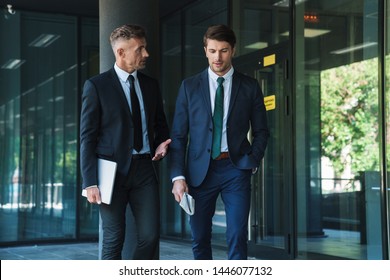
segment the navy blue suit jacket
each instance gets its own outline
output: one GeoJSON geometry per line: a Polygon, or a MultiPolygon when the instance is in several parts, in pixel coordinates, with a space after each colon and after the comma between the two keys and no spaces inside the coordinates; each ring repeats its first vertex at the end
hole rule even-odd
{"type": "MultiPolygon", "coordinates": [[[[83,188],[93,185],[97,185],[97,158],[102,158],[111,160],[117,162],[117,167],[116,184],[122,184],[129,170],[131,162],[133,150],[133,139],[134,132],[131,112],[118,77],[114,69],[111,69],[86,81],[83,88],[80,128],[80,152],[81,172],[83,180],[83,188]]],[[[168,127],[163,109],[163,103],[162,98],[157,81],[139,72],[137,75],[142,93],[146,116],[147,128],[151,152],[153,155],[158,145],[169,138],[169,132],[168,127]]]]}
{"type": "MultiPolygon", "coordinates": [[[[177,176],[184,175],[189,185],[195,187],[200,185],[206,176],[211,158],[212,137],[213,127],[209,85],[208,68],[202,72],[183,81],[179,90],[171,133],[170,156],[170,173],[171,179],[177,176]]],[[[263,95],[257,80],[240,73],[235,70],[233,76],[230,102],[227,119],[227,142],[230,159],[235,166],[240,169],[250,169],[258,167],[264,155],[269,135],[263,95]],[[249,143],[247,135],[251,126],[253,140],[249,143]]]]}

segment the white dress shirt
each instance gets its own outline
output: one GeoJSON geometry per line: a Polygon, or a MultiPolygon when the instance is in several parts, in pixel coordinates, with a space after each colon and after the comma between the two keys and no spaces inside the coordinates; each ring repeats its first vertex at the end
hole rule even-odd
{"type": "MultiPolygon", "coordinates": [[[[232,66],[231,69],[223,76],[224,80],[223,84],[224,92],[223,124],[221,144],[221,152],[228,152],[227,140],[226,127],[227,121],[227,117],[230,101],[231,96],[232,78],[234,72],[234,68],[232,66]]],[[[214,112],[216,90],[218,86],[217,80],[220,76],[216,75],[209,67],[208,71],[209,81],[210,94],[211,108],[212,112],[214,112]]]]}
{"type": "MultiPolygon", "coordinates": [[[[137,76],[137,70],[130,74],[134,77],[134,83],[136,91],[136,93],[139,99],[141,115],[142,124],[143,138],[143,147],[138,153],[134,150],[133,149],[133,154],[141,154],[150,153],[150,149],[148,137],[147,133],[146,120],[144,104],[142,96],[141,90],[137,76]]],[[[115,62],[114,68],[118,76],[125,94],[129,107],[130,107],[130,111],[132,111],[131,107],[130,94],[130,84],[128,80],[129,74],[129,73],[125,71],[118,67],[115,62]]]]}

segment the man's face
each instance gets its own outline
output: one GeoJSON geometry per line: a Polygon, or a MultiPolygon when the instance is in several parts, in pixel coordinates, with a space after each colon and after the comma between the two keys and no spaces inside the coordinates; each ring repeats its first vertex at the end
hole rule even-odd
{"type": "Polygon", "coordinates": [[[215,40],[207,39],[207,45],[208,46],[204,47],[206,56],[208,60],[211,70],[217,74],[217,75],[222,76],[227,73],[230,69],[232,65],[232,59],[234,55],[235,51],[228,42],[215,40]]]}
{"type": "Polygon", "coordinates": [[[147,59],[149,55],[146,49],[146,38],[139,39],[141,38],[132,38],[129,40],[124,40],[118,43],[117,56],[117,63],[119,67],[129,73],[132,73],[133,71],[145,68],[147,59]]]}

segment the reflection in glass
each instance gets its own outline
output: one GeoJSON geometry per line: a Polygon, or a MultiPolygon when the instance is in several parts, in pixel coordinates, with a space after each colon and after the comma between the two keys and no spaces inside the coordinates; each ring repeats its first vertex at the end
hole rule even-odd
{"type": "MultiPolygon", "coordinates": [[[[385,45],[385,61],[384,65],[385,75],[384,81],[385,101],[385,107],[386,137],[385,143],[386,151],[386,169],[388,175],[390,168],[390,30],[388,29],[384,39],[385,41],[384,47],[385,45]]],[[[387,239],[387,243],[390,244],[390,185],[389,174],[387,179],[387,187],[386,185],[387,193],[387,206],[386,210],[387,216],[387,231],[388,235],[387,239]]],[[[384,11],[385,21],[384,26],[390,26],[390,0],[385,0],[387,9],[384,11]]],[[[390,256],[390,246],[388,246],[388,250],[387,255],[390,256]]]]}
{"type": "MultiPolygon", "coordinates": [[[[4,38],[13,37],[12,44],[6,44],[0,51],[0,65],[9,65],[2,68],[0,72],[0,155],[3,160],[0,170],[0,243],[23,241],[34,241],[76,239],[77,231],[76,203],[80,200],[78,178],[78,97],[80,91],[77,87],[78,83],[78,76],[76,31],[77,21],[75,17],[21,12],[11,18],[0,18],[1,37],[5,43],[10,41],[4,38]],[[24,63],[12,63],[4,64],[8,61],[19,61],[24,63]]],[[[82,40],[86,41],[95,34],[95,41],[88,41],[83,44],[94,45],[98,42],[97,22],[83,20],[85,26],[93,26],[94,30],[82,40]]],[[[84,219],[81,229],[88,227],[88,220],[92,226],[88,233],[97,236],[97,214],[84,219]]],[[[80,207],[82,213],[88,207],[80,207]]],[[[82,65],[90,66],[89,62],[82,65]]]]}
{"type": "Polygon", "coordinates": [[[297,26],[302,26],[305,30],[329,30],[314,37],[298,29],[297,44],[301,46],[296,52],[297,60],[296,70],[297,76],[297,111],[296,146],[298,217],[298,254],[300,258],[382,259],[380,228],[381,230],[379,189],[380,185],[379,138],[378,54],[377,50],[378,18],[373,15],[378,13],[378,1],[340,1],[331,5],[326,1],[309,1],[297,6],[297,13],[303,15],[315,15],[316,21],[308,21],[306,17],[298,18],[297,26]]]}

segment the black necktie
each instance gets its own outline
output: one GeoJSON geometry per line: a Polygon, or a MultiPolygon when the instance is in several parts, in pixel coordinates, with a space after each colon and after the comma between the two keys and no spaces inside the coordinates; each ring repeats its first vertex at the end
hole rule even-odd
{"type": "Polygon", "coordinates": [[[142,124],[141,117],[139,100],[136,93],[134,83],[134,78],[131,74],[128,79],[129,79],[130,87],[130,95],[132,111],[132,115],[134,127],[134,149],[138,152],[142,149],[143,145],[143,141],[142,124]]]}
{"type": "Polygon", "coordinates": [[[213,131],[212,155],[213,160],[214,159],[216,158],[220,155],[221,151],[222,127],[223,129],[223,118],[224,96],[224,91],[223,86],[224,78],[220,76],[217,80],[218,86],[216,91],[214,108],[213,123],[214,128],[213,131]]]}

